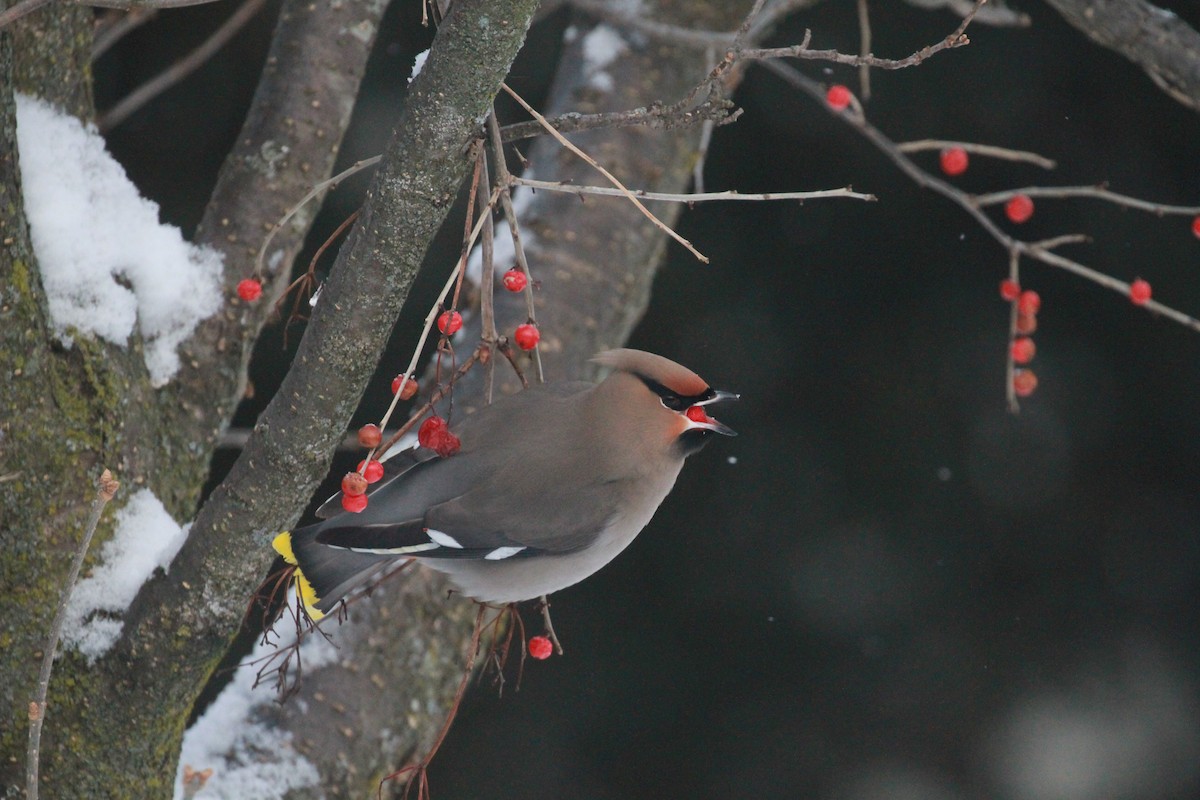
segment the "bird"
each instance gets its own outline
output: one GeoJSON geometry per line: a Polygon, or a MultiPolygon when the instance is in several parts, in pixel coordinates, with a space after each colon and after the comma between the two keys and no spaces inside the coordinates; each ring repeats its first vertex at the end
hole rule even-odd
{"type": "Polygon", "coordinates": [[[687,457],[701,449],[713,435],[737,436],[734,430],[707,414],[709,404],[739,398],[737,394],[712,388],[694,372],[662,356],[631,348],[600,352],[591,360],[611,370],[601,382],[549,382],[504,397],[457,422],[453,429],[462,446],[447,458],[416,446],[397,459],[403,466],[373,488],[366,508],[358,513],[342,511],[336,496],[317,512],[330,514],[312,525],[276,535],[273,548],[292,566],[297,592],[310,619],[319,620],[349,594],[398,560],[412,558],[444,574],[465,595],[488,604],[505,604],[538,598],[576,584],[605,566],[635,539],[673,487],[687,457]]]}

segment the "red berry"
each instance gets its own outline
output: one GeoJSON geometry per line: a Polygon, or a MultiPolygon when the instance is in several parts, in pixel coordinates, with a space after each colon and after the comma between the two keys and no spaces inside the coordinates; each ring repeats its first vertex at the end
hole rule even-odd
{"type": "Polygon", "coordinates": [[[359,513],[367,507],[368,503],[368,497],[364,494],[353,495],[343,494],[341,502],[343,509],[352,513],[359,513]]]}
{"type": "Polygon", "coordinates": [[[1026,195],[1021,194],[1015,196],[1008,201],[1005,207],[1005,212],[1009,220],[1015,223],[1023,223],[1030,219],[1034,211],[1034,204],[1031,198],[1026,195]]]}
{"type": "Polygon", "coordinates": [[[262,285],[260,281],[250,278],[241,280],[237,287],[237,293],[241,299],[248,302],[252,302],[258,299],[262,294],[262,285]]]}
{"type": "Polygon", "coordinates": [[[1014,371],[1013,382],[1013,387],[1015,394],[1019,397],[1028,397],[1034,392],[1038,384],[1038,379],[1032,370],[1026,369],[1022,369],[1014,371]]]}
{"type": "Polygon", "coordinates": [[[536,347],[540,339],[540,333],[535,324],[527,323],[518,326],[515,331],[514,338],[518,346],[524,350],[531,350],[536,347]]]}
{"type": "Polygon", "coordinates": [[[374,424],[368,424],[361,427],[357,433],[357,439],[360,445],[367,448],[373,448],[379,445],[381,441],[382,433],[379,427],[374,424]]]}
{"type": "Polygon", "coordinates": [[[405,381],[403,375],[397,375],[393,380],[391,384],[391,390],[393,394],[401,391],[401,384],[403,380],[403,390],[400,396],[401,401],[405,401],[410,399],[416,395],[418,389],[418,385],[415,377],[411,376],[405,381]]]}
{"type": "Polygon", "coordinates": [[[553,649],[553,645],[548,637],[539,635],[530,638],[527,645],[529,654],[532,657],[539,660],[545,660],[551,656],[553,649]]]}
{"type": "Polygon", "coordinates": [[[1130,300],[1136,305],[1143,305],[1151,299],[1152,292],[1151,285],[1146,281],[1140,278],[1133,281],[1130,286],[1129,293],[1130,300]]]}
{"type": "Polygon", "coordinates": [[[688,419],[698,423],[703,423],[709,421],[709,418],[702,406],[695,405],[688,408],[685,413],[688,419]]]}
{"type": "Polygon", "coordinates": [[[513,268],[507,271],[502,278],[502,283],[507,290],[513,292],[520,292],[526,287],[528,280],[525,274],[518,269],[513,268]]]}
{"type": "Polygon", "coordinates": [[[462,326],[462,318],[460,313],[456,311],[445,311],[437,318],[437,326],[440,332],[446,335],[451,335],[457,332],[462,326]]]}
{"type": "Polygon", "coordinates": [[[1010,349],[1013,361],[1017,364],[1027,364],[1032,360],[1036,352],[1036,347],[1032,339],[1022,336],[1013,339],[1010,349]]]}
{"type": "Polygon", "coordinates": [[[458,437],[447,429],[443,428],[434,435],[430,446],[440,457],[445,458],[449,457],[457,453],[461,448],[461,443],[458,437]]]}
{"type": "Polygon", "coordinates": [[[359,462],[357,469],[358,473],[362,474],[368,484],[373,484],[379,481],[384,475],[384,468],[381,462],[372,458],[369,462],[365,460],[359,462]]]}
{"type": "Polygon", "coordinates": [[[1192,233],[1198,238],[1200,238],[1200,216],[1198,216],[1193,219],[1191,226],[1192,233]]]}
{"type": "Polygon", "coordinates": [[[1025,335],[1029,335],[1035,332],[1037,328],[1037,320],[1035,315],[1019,314],[1016,323],[1016,331],[1020,334],[1025,335]]]}
{"type": "Polygon", "coordinates": [[[1036,315],[1040,309],[1040,297],[1037,292],[1030,290],[1021,292],[1017,301],[1019,314],[1030,316],[1036,315]]]}
{"type": "Polygon", "coordinates": [[[968,166],[969,160],[966,150],[960,147],[950,147],[942,150],[940,154],[940,165],[943,172],[949,176],[956,176],[965,172],[968,166]]]}
{"type": "Polygon", "coordinates": [[[1003,299],[1010,302],[1017,300],[1021,291],[1018,283],[1010,279],[1005,279],[1000,284],[1000,294],[1003,299]]]}
{"type": "Polygon", "coordinates": [[[846,86],[840,84],[836,84],[828,88],[826,95],[827,103],[833,108],[837,110],[843,110],[848,107],[851,101],[852,95],[850,91],[846,86]]]}
{"type": "Polygon", "coordinates": [[[435,437],[447,428],[446,420],[436,415],[428,418],[422,423],[418,430],[418,441],[420,445],[428,448],[433,449],[435,437]]]}
{"type": "Polygon", "coordinates": [[[342,491],[346,495],[352,496],[361,495],[365,493],[368,481],[361,475],[356,472],[350,472],[345,475],[341,484],[342,491]]]}

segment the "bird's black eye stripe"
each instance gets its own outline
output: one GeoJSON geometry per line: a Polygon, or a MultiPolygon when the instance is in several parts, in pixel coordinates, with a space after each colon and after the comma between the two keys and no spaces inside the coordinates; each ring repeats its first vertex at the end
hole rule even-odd
{"type": "Polygon", "coordinates": [[[664,406],[671,410],[681,412],[695,404],[710,399],[715,396],[715,391],[710,388],[699,394],[690,396],[681,396],[655,380],[639,374],[637,377],[653,392],[659,396],[664,406]]]}

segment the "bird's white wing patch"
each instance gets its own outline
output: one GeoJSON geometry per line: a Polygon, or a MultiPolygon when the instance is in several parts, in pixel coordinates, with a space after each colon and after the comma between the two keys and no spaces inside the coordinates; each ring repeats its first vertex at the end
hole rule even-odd
{"type": "Polygon", "coordinates": [[[347,550],[353,552],[380,555],[400,555],[411,554],[428,550],[437,549],[440,545],[433,543],[420,544],[393,548],[374,548],[352,547],[342,547],[332,544],[326,545],[333,548],[347,550]]]}
{"type": "Polygon", "coordinates": [[[458,549],[462,549],[463,546],[453,537],[441,531],[430,528],[425,531],[431,541],[441,546],[458,549]]]}
{"type": "Polygon", "coordinates": [[[486,560],[500,560],[508,558],[526,549],[526,546],[505,546],[494,549],[483,557],[486,560]]]}

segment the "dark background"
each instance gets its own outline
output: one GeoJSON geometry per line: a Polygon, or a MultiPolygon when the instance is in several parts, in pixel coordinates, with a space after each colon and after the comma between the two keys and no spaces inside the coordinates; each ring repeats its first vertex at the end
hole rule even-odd
{"type": "MultiPolygon", "coordinates": [[[[1036,393],[1014,417],[1003,402],[1008,307],[996,294],[1008,257],[962,210],[911,183],[846,124],[754,67],[734,98],[746,114],[715,136],[706,171],[709,190],[776,191],[853,185],[881,201],[708,205],[686,212],[679,227],[714,263],[706,268],[673,245],[650,308],[630,344],[675,358],[744,399],[720,413],[742,436],[716,442],[689,462],[674,493],[630,550],[597,576],[554,597],[554,619],[567,656],[527,665],[519,691],[477,687],[430,772],[435,798],[607,798],[718,797],[1099,799],[1196,797],[1200,790],[1200,603],[1200,502],[1197,491],[1200,334],[1154,317],[1111,292],[1037,264],[1023,264],[1022,283],[1040,292],[1036,393]]],[[[1037,151],[1060,162],[1056,172],[976,158],[956,184],[975,192],[1039,184],[1093,184],[1163,203],[1200,204],[1200,124],[1137,68],[1085,39],[1040,3],[1027,2],[1030,30],[971,29],[972,44],[909,70],[873,73],[868,117],[894,139],[962,139],[1037,151]]],[[[268,12],[205,68],[110,134],[111,148],[168,220],[193,228],[254,86],[273,19],[268,12]]],[[[1185,217],[1161,218],[1087,200],[1043,201],[1019,234],[1027,240],[1083,231],[1095,241],[1063,252],[1122,280],[1148,278],[1157,300],[1200,314],[1200,246],[1185,217]]],[[[381,151],[414,57],[430,40],[411,3],[389,14],[343,162],[381,151]]],[[[97,99],[101,109],[204,38],[226,10],[219,4],[161,14],[97,64],[97,99]]],[[[900,58],[954,29],[953,16],[873,2],[874,52],[900,58]]],[[[853,3],[824,3],[778,32],[777,43],[795,43],[811,27],[814,47],[858,48],[853,3]]],[[[566,17],[548,19],[513,72],[517,89],[535,98],[544,90],[566,17]]],[[[276,330],[261,341],[252,373],[257,391],[236,422],[248,426],[268,400],[288,358],[276,330]]],[[[334,195],[313,238],[318,243],[358,203],[359,180],[334,195]]],[[[398,363],[433,293],[419,286],[396,336],[398,363]]],[[[378,419],[394,367],[388,363],[369,392],[360,421],[378,419]]],[[[806,75],[857,87],[855,70],[808,63],[806,75]]],[[[225,451],[214,466],[218,480],[234,454],[225,451]]]]}

